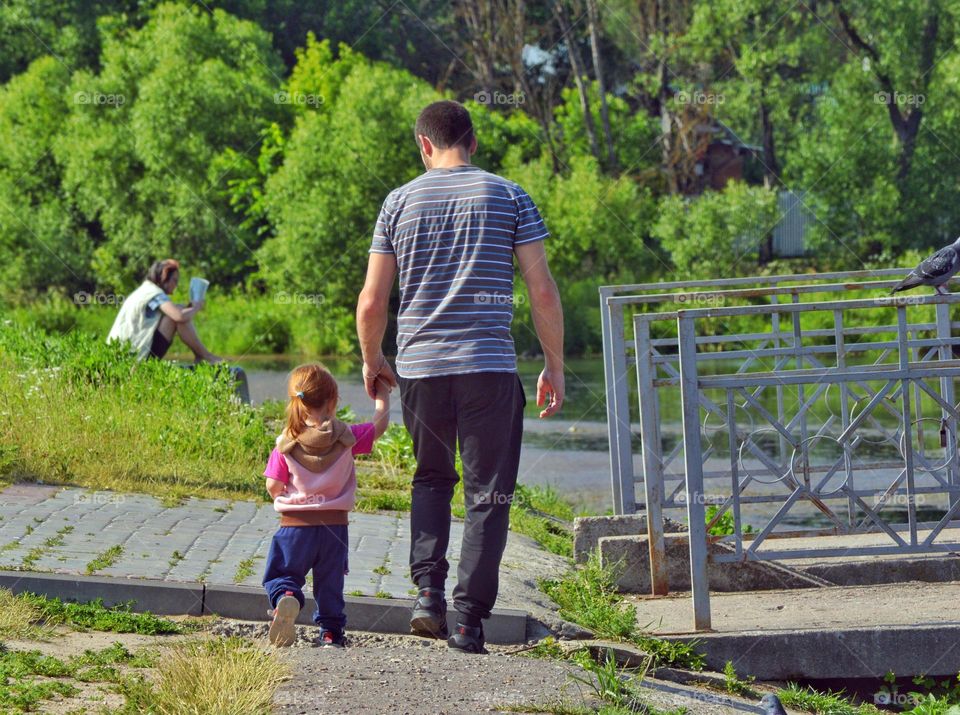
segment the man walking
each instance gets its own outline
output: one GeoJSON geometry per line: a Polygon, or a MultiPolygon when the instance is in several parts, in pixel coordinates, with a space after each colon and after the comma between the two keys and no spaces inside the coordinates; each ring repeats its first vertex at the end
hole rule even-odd
{"type": "Polygon", "coordinates": [[[415,136],[427,172],[387,196],[374,232],[365,284],[358,301],[357,319],[366,391],[373,396],[378,375],[392,386],[399,383],[404,423],[412,437],[417,466],[413,481],[411,521],[411,575],[419,591],[410,624],[415,634],[448,640],[449,647],[472,653],[484,653],[483,619],[488,618],[496,600],[500,563],[507,536],[509,513],[517,478],[526,397],[516,371],[516,356],[510,329],[513,313],[513,256],[527,285],[534,323],[546,360],[537,385],[537,404],[544,407],[539,416],[548,418],[560,409],[564,395],[562,310],[556,285],[548,268],[543,244],[548,235],[534,202],[518,185],[469,164],[477,145],[469,112],[456,101],[440,101],[427,106],[416,119],[415,136]],[[466,516],[453,604],[459,616],[454,635],[447,633],[445,589],[452,497],[456,483],[455,453],[458,443],[462,460],[466,516]],[[381,351],[391,289],[398,272],[400,296],[398,319],[396,377],[381,351]]]}

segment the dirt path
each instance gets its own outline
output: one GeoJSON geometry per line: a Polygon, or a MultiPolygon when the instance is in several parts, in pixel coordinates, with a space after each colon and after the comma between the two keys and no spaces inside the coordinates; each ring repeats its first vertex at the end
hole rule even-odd
{"type": "MultiPolygon", "coordinates": [[[[575,681],[571,676],[585,677],[585,672],[573,663],[530,658],[517,646],[488,646],[489,655],[473,656],[449,651],[445,643],[406,636],[351,632],[349,646],[343,650],[315,648],[316,628],[299,627],[296,647],[273,651],[291,665],[294,677],[279,690],[275,699],[276,712],[285,715],[461,715],[500,712],[506,706],[530,708],[562,702],[594,708],[600,705],[588,687],[575,681]]],[[[644,684],[645,701],[663,711],[686,706],[688,715],[726,715],[761,712],[756,705],[707,690],[647,678],[644,684]]],[[[224,620],[213,628],[214,633],[265,640],[266,624],[224,620]]]]}

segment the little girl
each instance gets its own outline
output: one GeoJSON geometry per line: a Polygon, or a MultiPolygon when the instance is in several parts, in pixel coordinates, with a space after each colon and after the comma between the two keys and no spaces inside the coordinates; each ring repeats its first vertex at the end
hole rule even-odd
{"type": "Polygon", "coordinates": [[[349,426],[337,419],[338,387],[333,377],[322,365],[314,363],[296,367],[289,377],[286,427],[278,437],[265,471],[266,487],[281,517],[280,526],[271,543],[263,581],[273,612],[269,641],[278,646],[290,646],[295,640],[295,621],[304,604],[303,588],[307,571],[313,570],[313,591],[317,609],[312,619],[321,629],[321,646],[326,647],[343,647],[345,622],[343,590],[348,554],[348,512],[354,508],[356,485],[354,455],[371,453],[374,441],[386,431],[389,419],[389,386],[378,379],[373,422],[349,426]]]}

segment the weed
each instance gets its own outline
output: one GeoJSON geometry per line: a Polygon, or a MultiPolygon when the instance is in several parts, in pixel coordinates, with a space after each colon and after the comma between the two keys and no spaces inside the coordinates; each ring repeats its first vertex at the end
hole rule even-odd
{"type": "Polygon", "coordinates": [[[389,575],[393,572],[384,564],[373,569],[373,573],[380,575],[389,575]]]}
{"type": "Polygon", "coordinates": [[[42,544],[31,549],[24,557],[21,564],[21,568],[29,570],[33,568],[36,562],[49,551],[62,545],[65,541],[65,536],[74,530],[74,526],[65,526],[58,530],[55,535],[44,540],[42,544]]]}
{"type": "Polygon", "coordinates": [[[727,661],[724,666],[723,672],[724,678],[724,685],[727,692],[736,695],[753,698],[759,698],[760,696],[751,686],[755,680],[755,676],[749,676],[745,679],[741,679],[736,672],[735,668],[732,661],[727,661]]]}
{"type": "Polygon", "coordinates": [[[124,550],[123,545],[114,545],[100,553],[86,565],[85,571],[88,575],[92,575],[98,571],[114,565],[122,557],[124,550]]]}
{"type": "Polygon", "coordinates": [[[253,566],[256,557],[243,559],[239,562],[233,578],[234,582],[238,584],[243,582],[255,572],[253,566]]]}

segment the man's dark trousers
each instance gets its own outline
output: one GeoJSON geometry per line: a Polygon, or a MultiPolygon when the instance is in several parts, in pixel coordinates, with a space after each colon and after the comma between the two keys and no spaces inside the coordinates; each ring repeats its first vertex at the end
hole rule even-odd
{"type": "Polygon", "coordinates": [[[482,372],[468,374],[399,380],[404,424],[412,437],[417,466],[413,481],[411,523],[411,575],[417,587],[444,587],[449,565],[446,558],[451,520],[451,502],[458,476],[455,467],[456,446],[459,441],[463,470],[466,515],[458,571],[458,582],[453,592],[454,607],[470,621],[489,617],[496,599],[499,582],[499,566],[508,535],[509,513],[517,478],[523,425],[524,392],[516,372],[482,372]]]}

